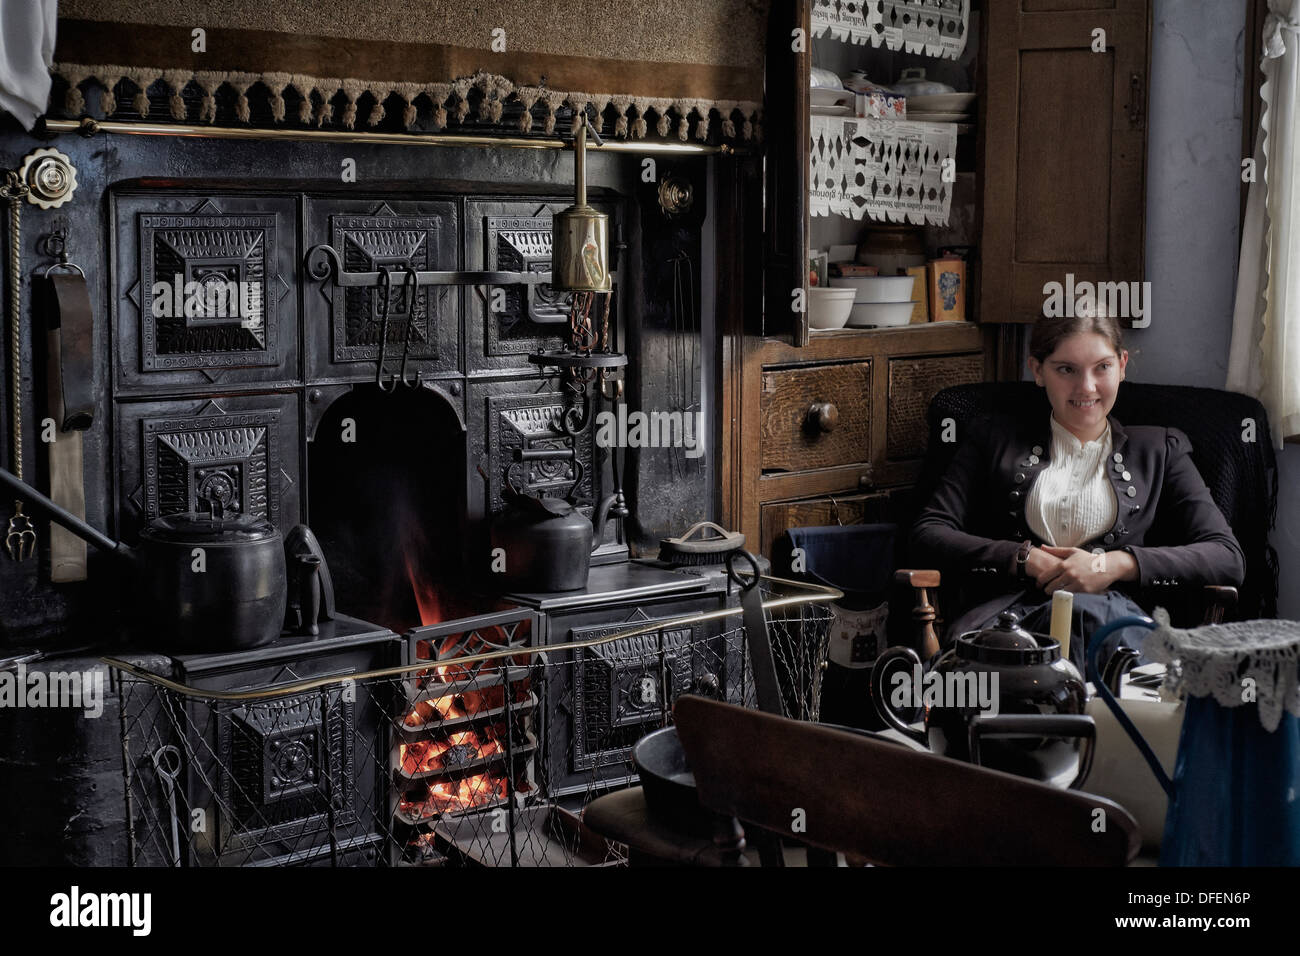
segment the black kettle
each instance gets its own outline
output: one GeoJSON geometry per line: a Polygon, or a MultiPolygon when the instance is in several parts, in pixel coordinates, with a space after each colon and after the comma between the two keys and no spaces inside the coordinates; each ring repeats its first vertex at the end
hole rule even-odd
{"type": "Polygon", "coordinates": [[[594,525],[579,509],[572,499],[540,497],[522,492],[507,481],[502,492],[508,506],[493,519],[490,532],[492,578],[501,590],[548,592],[579,590],[587,586],[591,555],[602,543],[602,530],[618,497],[612,495],[603,500],[598,508],[594,525]]]}
{"type": "Polygon", "coordinates": [[[1016,613],[1004,610],[992,627],[963,634],[926,670],[916,652],[907,647],[892,647],[876,658],[870,686],[878,715],[890,726],[939,754],[1046,782],[1059,782],[1072,770],[1071,788],[1081,785],[1090,768],[1096,731],[1092,718],[1084,714],[1088,690],[1075,665],[1061,657],[1059,641],[1021,629],[1016,613]],[[908,707],[922,707],[925,718],[924,732],[909,727],[895,711],[908,707]],[[896,666],[901,661],[911,664],[910,669],[896,666]]]}

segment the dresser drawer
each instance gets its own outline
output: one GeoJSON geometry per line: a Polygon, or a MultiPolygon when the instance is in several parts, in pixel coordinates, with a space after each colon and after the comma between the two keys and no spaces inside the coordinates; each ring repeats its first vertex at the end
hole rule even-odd
{"type": "Polygon", "coordinates": [[[760,523],[761,535],[760,546],[762,555],[770,557],[773,542],[786,530],[796,528],[888,522],[895,520],[896,507],[890,493],[880,492],[862,495],[828,496],[797,501],[769,503],[762,505],[760,523]]]}
{"type": "Polygon", "coordinates": [[[798,471],[870,461],[872,362],[819,365],[785,369],[765,370],[762,375],[761,410],[761,466],[764,471],[798,471]]]}
{"type": "Polygon", "coordinates": [[[947,387],[978,382],[983,378],[984,362],[982,353],[960,355],[895,357],[888,360],[888,393],[886,439],[886,457],[890,462],[924,457],[929,437],[927,413],[931,401],[937,393],[947,387]]]}

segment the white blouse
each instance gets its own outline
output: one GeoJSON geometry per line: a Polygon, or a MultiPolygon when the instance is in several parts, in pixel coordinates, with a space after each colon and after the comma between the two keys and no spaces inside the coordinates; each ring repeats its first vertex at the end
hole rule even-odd
{"type": "Polygon", "coordinates": [[[1076,547],[1110,530],[1117,515],[1118,503],[1105,471],[1113,447],[1110,426],[1098,439],[1083,443],[1052,417],[1050,421],[1052,433],[1049,461],[1033,483],[1026,505],[1026,519],[1032,532],[1050,546],[1076,547]]]}

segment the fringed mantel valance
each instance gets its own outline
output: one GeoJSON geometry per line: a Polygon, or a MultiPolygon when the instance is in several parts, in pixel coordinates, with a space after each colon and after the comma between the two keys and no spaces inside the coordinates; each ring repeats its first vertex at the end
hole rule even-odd
{"type": "Polygon", "coordinates": [[[464,22],[464,8],[438,2],[422,4],[418,10],[391,0],[372,0],[368,7],[390,7],[391,18],[357,14],[353,23],[337,3],[282,0],[275,15],[251,4],[187,4],[184,10],[152,0],[63,0],[53,72],[64,81],[62,101],[50,105],[76,115],[96,109],[105,117],[123,120],[149,116],[153,97],[166,96],[170,117],[178,122],[295,124],[325,126],[440,129],[469,120],[548,134],[554,132],[557,109],[594,107],[615,137],[752,140],[761,135],[762,59],[767,4],[753,0],[674,0],[654,6],[657,26],[650,30],[626,3],[595,4],[587,0],[535,4],[553,26],[549,37],[537,38],[532,12],[513,0],[477,6],[472,30],[464,22]],[[395,24],[403,24],[409,38],[482,39],[481,47],[391,39],[395,24]],[[587,29],[590,42],[571,45],[585,55],[554,52],[566,34],[587,29]],[[300,8],[299,27],[312,33],[284,31],[286,8],[300,8]],[[435,29],[440,5],[457,30],[435,29]],[[684,53],[707,62],[675,62],[684,53]],[[712,32],[713,42],[690,31],[712,32]]]}

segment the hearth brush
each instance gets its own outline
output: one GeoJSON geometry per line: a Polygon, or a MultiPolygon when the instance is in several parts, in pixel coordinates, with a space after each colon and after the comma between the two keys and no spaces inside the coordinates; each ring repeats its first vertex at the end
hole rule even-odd
{"type": "Polygon", "coordinates": [[[742,550],[745,543],[745,535],[739,532],[730,532],[710,521],[701,521],[692,526],[682,536],[661,539],[660,560],[680,567],[717,565],[725,563],[731,555],[742,550]],[[714,531],[717,537],[703,537],[705,531],[714,531]],[[692,539],[698,531],[701,536],[692,539]]]}

